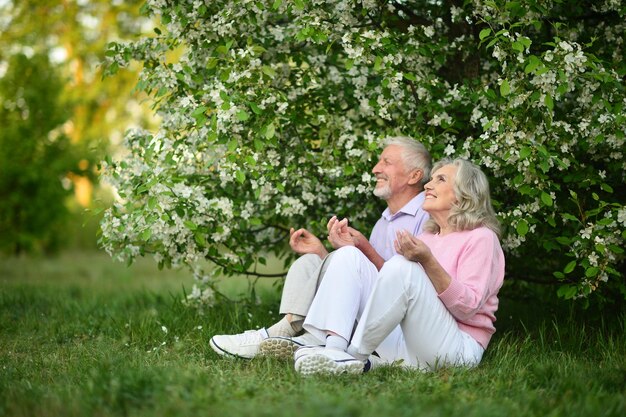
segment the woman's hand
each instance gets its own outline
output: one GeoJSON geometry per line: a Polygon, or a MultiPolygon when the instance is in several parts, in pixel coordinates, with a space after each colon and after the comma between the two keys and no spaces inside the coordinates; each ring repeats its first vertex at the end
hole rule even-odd
{"type": "Polygon", "coordinates": [[[416,237],[405,230],[401,230],[396,233],[396,239],[394,242],[395,249],[398,254],[402,255],[407,259],[411,261],[422,263],[426,262],[432,258],[432,253],[429,247],[416,237]]]}
{"type": "Polygon", "coordinates": [[[328,253],[321,241],[314,235],[307,230],[303,228],[296,230],[292,228],[290,230],[290,237],[289,244],[293,251],[299,254],[317,254],[320,258],[324,258],[328,253]]]}
{"type": "Polygon", "coordinates": [[[397,253],[402,255],[408,260],[420,263],[438,294],[440,294],[447,289],[451,281],[450,275],[446,272],[438,261],[433,255],[429,247],[422,241],[403,229],[402,231],[397,232],[394,244],[397,253]]]}

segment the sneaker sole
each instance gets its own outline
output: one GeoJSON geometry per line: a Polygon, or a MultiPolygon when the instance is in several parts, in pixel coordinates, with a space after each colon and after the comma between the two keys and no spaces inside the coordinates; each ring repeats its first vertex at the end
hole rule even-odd
{"type": "Polygon", "coordinates": [[[296,343],[287,339],[274,339],[270,338],[263,341],[260,345],[260,354],[264,356],[272,357],[282,359],[292,359],[295,352],[300,346],[296,343]]]}
{"type": "Polygon", "coordinates": [[[296,361],[295,366],[296,371],[304,376],[308,376],[317,374],[334,375],[345,373],[355,375],[362,374],[364,370],[364,363],[356,360],[340,361],[335,361],[321,354],[312,354],[303,357],[296,361]]]}

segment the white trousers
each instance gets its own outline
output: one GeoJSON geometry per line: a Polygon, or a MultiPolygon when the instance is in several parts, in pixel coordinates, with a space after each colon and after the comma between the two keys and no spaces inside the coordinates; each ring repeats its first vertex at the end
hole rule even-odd
{"type": "Polygon", "coordinates": [[[352,342],[350,349],[367,356],[375,350],[385,362],[403,361],[404,365],[430,371],[441,365],[455,365],[474,366],[480,362],[484,349],[470,336],[459,329],[456,321],[439,299],[431,282],[419,264],[407,260],[399,255],[386,262],[379,273],[375,267],[358,249],[347,247],[336,251],[311,306],[304,324],[305,328],[319,338],[324,338],[326,331],[332,331],[352,342]],[[355,319],[359,323],[352,336],[355,319]]]}

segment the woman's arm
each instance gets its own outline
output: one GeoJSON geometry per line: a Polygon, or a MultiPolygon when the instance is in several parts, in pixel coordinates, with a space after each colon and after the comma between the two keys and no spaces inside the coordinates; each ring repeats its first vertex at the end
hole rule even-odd
{"type": "Polygon", "coordinates": [[[420,263],[433,285],[438,294],[443,293],[449,286],[452,279],[433,255],[430,249],[426,244],[416,237],[403,230],[397,233],[397,237],[395,243],[396,252],[402,255],[408,260],[420,263]]]}

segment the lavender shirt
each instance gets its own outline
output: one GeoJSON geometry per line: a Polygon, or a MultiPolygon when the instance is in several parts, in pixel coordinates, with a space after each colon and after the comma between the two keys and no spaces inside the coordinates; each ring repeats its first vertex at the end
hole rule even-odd
{"type": "Polygon", "coordinates": [[[430,216],[421,208],[425,198],[425,193],[421,192],[411,200],[397,212],[391,216],[389,208],[386,208],[372,230],[369,241],[381,257],[386,261],[396,254],[394,246],[394,242],[396,238],[396,232],[403,229],[408,231],[414,235],[420,234],[424,225],[430,216]]]}

